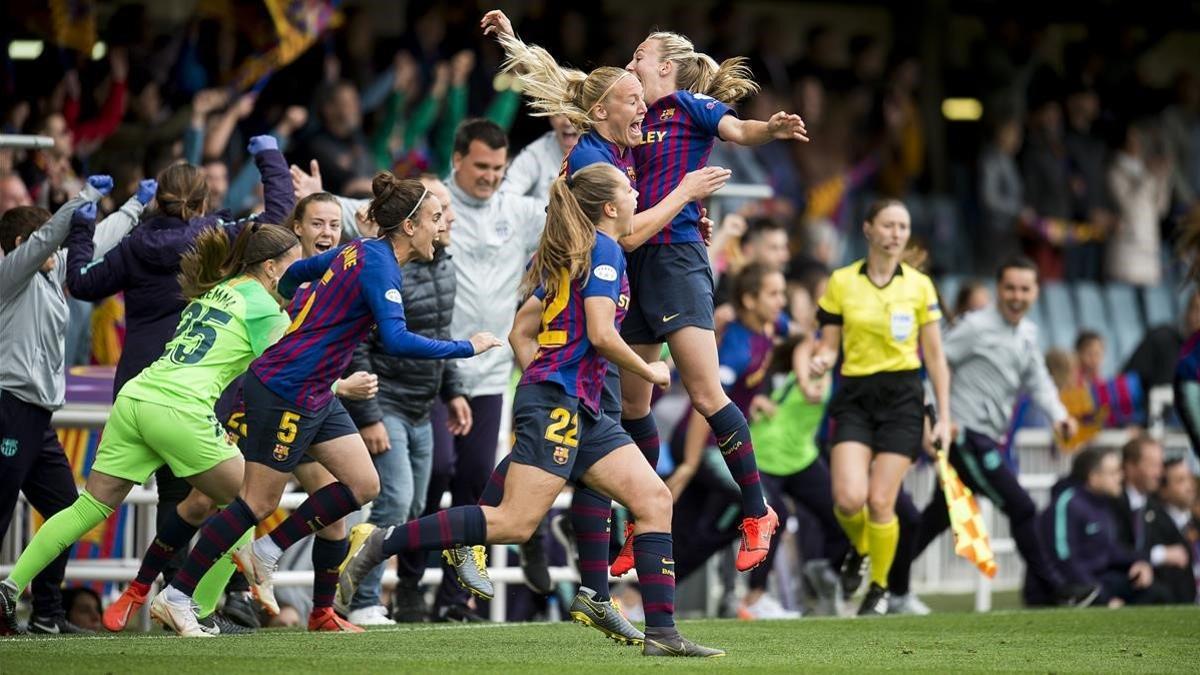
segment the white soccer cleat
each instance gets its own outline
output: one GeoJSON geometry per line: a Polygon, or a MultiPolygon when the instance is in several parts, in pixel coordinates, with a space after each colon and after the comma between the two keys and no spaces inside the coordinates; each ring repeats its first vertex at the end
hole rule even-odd
{"type": "Polygon", "coordinates": [[[168,586],[154,598],[149,607],[151,617],[163,626],[172,630],[181,637],[194,637],[209,638],[217,636],[207,631],[200,625],[196,616],[195,604],[191,599],[172,587],[168,586]],[[177,596],[173,598],[168,596],[177,596]]]}
{"type": "Polygon", "coordinates": [[[248,581],[251,593],[267,613],[271,616],[278,616],[280,612],[279,606],[274,594],[272,577],[277,567],[277,563],[270,563],[258,556],[252,541],[231,554],[233,561],[248,581]]]}

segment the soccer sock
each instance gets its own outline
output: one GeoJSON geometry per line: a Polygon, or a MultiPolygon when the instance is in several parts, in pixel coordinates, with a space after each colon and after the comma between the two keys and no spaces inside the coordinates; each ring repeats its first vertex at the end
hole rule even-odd
{"type": "Polygon", "coordinates": [[[175,554],[177,549],[182,546],[186,546],[199,528],[188,523],[180,517],[177,510],[172,510],[159,530],[154,540],[145,553],[135,581],[145,586],[152,584],[175,554]]]}
{"type": "Polygon", "coordinates": [[[205,618],[215,611],[230,581],[238,571],[232,559],[232,554],[251,541],[255,531],[253,527],[245,532],[230,549],[223,554],[203,575],[192,594],[192,598],[199,608],[196,615],[200,618],[205,618]]]}
{"type": "Polygon", "coordinates": [[[661,445],[658,429],[652,413],[641,418],[633,419],[625,418],[621,419],[621,425],[644,455],[652,468],[656,468],[658,461],[661,445]]]}
{"type": "Polygon", "coordinates": [[[594,591],[595,595],[593,599],[599,602],[607,602],[610,596],[608,583],[609,565],[608,557],[611,519],[611,502],[609,498],[586,488],[578,487],[574,493],[568,515],[574,531],[578,551],[581,585],[594,591]]]}
{"type": "Polygon", "coordinates": [[[633,546],[638,579],[642,597],[646,629],[674,627],[675,566],[672,551],[672,537],[670,533],[656,533],[635,534],[633,546]]]}
{"type": "Polygon", "coordinates": [[[348,552],[349,548],[348,538],[333,540],[327,539],[317,536],[314,540],[312,550],[312,561],[314,573],[313,598],[313,610],[332,607],[339,575],[338,568],[348,552]]]}
{"type": "Polygon", "coordinates": [[[460,544],[477,545],[486,543],[486,520],[481,507],[476,505],[451,508],[393,527],[383,543],[383,555],[388,557],[408,551],[421,550],[441,550],[460,544]]]}
{"type": "Polygon", "coordinates": [[[888,587],[888,575],[896,554],[899,537],[899,523],[895,516],[888,522],[883,524],[868,520],[866,524],[866,536],[870,553],[870,577],[872,582],[884,588],[888,587]]]}
{"type": "Polygon", "coordinates": [[[478,503],[479,506],[489,506],[494,507],[499,506],[503,496],[504,486],[508,469],[510,464],[510,457],[506,456],[495,468],[485,486],[478,503]]]}
{"type": "Polygon", "coordinates": [[[865,506],[858,511],[851,515],[846,515],[835,506],[833,510],[835,517],[842,528],[851,544],[860,555],[866,555],[868,551],[868,543],[866,537],[867,510],[865,506]]]}
{"type": "Polygon", "coordinates": [[[203,576],[220,558],[225,553],[230,550],[243,534],[257,523],[257,519],[247,504],[239,497],[226,508],[211,517],[200,527],[198,540],[181,569],[170,585],[186,596],[192,596],[198,583],[203,576]]]}
{"type": "Polygon", "coordinates": [[[295,543],[361,508],[349,487],[340,482],[334,482],[314,492],[286,519],[282,522],[270,533],[269,537],[281,550],[285,550],[295,543]]]}
{"type": "Polygon", "coordinates": [[[114,511],[84,490],[72,505],[58,512],[45,522],[19,557],[9,576],[10,581],[23,591],[42,570],[85,534],[110,516],[114,511]]]}
{"type": "Polygon", "coordinates": [[[724,408],[706,418],[717,439],[718,447],[733,477],[741,488],[743,516],[758,518],[766,514],[766,504],[756,463],[748,424],[744,416],[734,403],[730,402],[724,408]]]}

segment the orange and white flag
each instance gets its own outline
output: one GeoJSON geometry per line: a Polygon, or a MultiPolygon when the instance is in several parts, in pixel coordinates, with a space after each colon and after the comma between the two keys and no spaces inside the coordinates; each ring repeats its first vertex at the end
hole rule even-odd
{"type": "Polygon", "coordinates": [[[955,553],[973,563],[989,578],[994,578],[997,570],[995,559],[985,525],[976,500],[971,490],[962,482],[954,468],[949,464],[947,451],[943,450],[938,452],[937,471],[945,498],[955,541],[955,553]]]}

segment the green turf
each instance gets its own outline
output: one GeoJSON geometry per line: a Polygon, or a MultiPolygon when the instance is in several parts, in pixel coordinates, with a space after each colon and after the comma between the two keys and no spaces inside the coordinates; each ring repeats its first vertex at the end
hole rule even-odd
{"type": "Polygon", "coordinates": [[[684,621],[683,631],[701,643],[724,647],[730,652],[727,658],[704,661],[642,658],[636,649],[607,643],[593,630],[569,624],[515,624],[488,626],[437,626],[376,630],[363,635],[322,635],[283,631],[205,640],[138,634],[73,638],[0,638],[0,673],[66,673],[251,673],[452,672],[471,671],[512,672],[608,672],[638,668],[741,669],[814,672],[884,670],[951,672],[969,670],[1064,672],[1196,672],[1200,657],[1200,607],[1111,610],[998,612],[986,615],[938,614],[927,617],[887,617],[871,619],[807,619],[783,622],[684,621]]]}

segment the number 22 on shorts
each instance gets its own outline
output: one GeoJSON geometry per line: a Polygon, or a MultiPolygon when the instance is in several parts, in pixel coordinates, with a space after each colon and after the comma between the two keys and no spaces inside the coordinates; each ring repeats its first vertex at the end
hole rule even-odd
{"type": "Polygon", "coordinates": [[[550,411],[549,416],[552,422],[546,427],[545,438],[551,442],[560,444],[572,448],[577,447],[578,415],[560,407],[550,411]]]}

